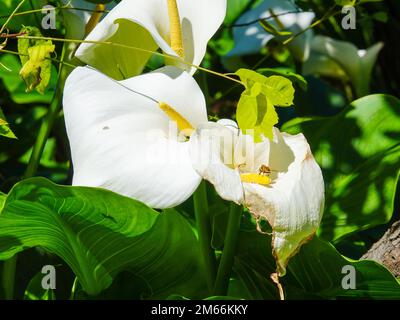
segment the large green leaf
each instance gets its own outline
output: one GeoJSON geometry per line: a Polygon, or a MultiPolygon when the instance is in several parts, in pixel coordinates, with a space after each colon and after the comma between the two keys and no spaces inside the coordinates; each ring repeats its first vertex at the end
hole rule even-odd
{"type": "Polygon", "coordinates": [[[322,237],[329,240],[336,240],[343,236],[353,232],[388,222],[393,212],[394,195],[399,174],[400,144],[400,102],[397,98],[386,95],[371,95],[355,101],[341,113],[335,117],[315,119],[296,119],[284,125],[283,130],[292,133],[303,132],[307,138],[317,161],[323,170],[324,177],[326,184],[326,207],[320,231],[322,237]]]}
{"type": "Polygon", "coordinates": [[[174,209],[159,213],[139,202],[108,191],[94,188],[58,186],[42,178],[33,178],[17,184],[8,195],[0,219],[0,260],[4,260],[27,248],[40,246],[62,258],[73,270],[84,290],[91,295],[95,295],[111,285],[114,277],[122,270],[127,270],[146,283],[147,287],[143,294],[150,297],[165,297],[171,294],[179,294],[195,297],[202,294],[205,287],[200,267],[197,241],[189,223],[178,213],[174,209]]]}
{"type": "MultiPolygon", "coordinates": [[[[304,299],[313,298],[322,299],[347,298],[400,299],[400,285],[386,268],[373,261],[352,261],[344,257],[330,244],[314,236],[314,239],[302,247],[297,255],[293,257],[289,263],[287,275],[281,279],[287,299],[304,299]],[[344,289],[341,282],[347,273],[342,273],[343,266],[353,266],[355,271],[355,289],[344,289]]],[[[235,296],[240,286],[240,296],[245,298],[260,299],[278,299],[278,290],[268,276],[275,271],[275,263],[271,253],[271,237],[254,231],[242,231],[239,240],[238,254],[235,260],[235,271],[240,283],[232,283],[229,294],[235,296]]]]}

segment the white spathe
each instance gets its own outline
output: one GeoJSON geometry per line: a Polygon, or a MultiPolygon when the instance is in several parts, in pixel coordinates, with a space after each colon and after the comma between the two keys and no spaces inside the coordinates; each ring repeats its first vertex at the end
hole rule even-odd
{"type": "Polygon", "coordinates": [[[341,41],[324,36],[315,36],[311,43],[311,53],[309,59],[303,64],[303,72],[305,75],[312,74],[319,74],[324,76],[348,80],[351,82],[358,97],[368,94],[372,71],[377,59],[379,53],[383,47],[383,43],[380,42],[365,50],[359,50],[356,46],[349,42],[341,41]]]}
{"type": "Polygon", "coordinates": [[[98,187],[105,188],[141,201],[155,208],[173,207],[185,201],[195,190],[202,179],[192,167],[188,143],[180,141],[175,124],[159,107],[157,101],[169,104],[194,127],[208,121],[204,96],[194,79],[188,74],[175,67],[169,66],[150,73],[118,82],[89,67],[77,67],[66,80],[63,103],[67,132],[70,143],[74,171],[73,185],[98,187]]]}
{"type": "Polygon", "coordinates": [[[292,135],[280,132],[275,128],[273,141],[266,139],[260,143],[254,143],[251,136],[242,134],[237,128],[236,123],[225,121],[221,123],[210,123],[200,125],[191,139],[191,154],[194,166],[200,175],[212,183],[222,198],[241,204],[247,207],[254,216],[267,219],[273,230],[272,239],[273,254],[277,263],[277,271],[281,276],[285,274],[288,261],[298,250],[302,244],[306,242],[314,235],[321,221],[324,205],[324,183],[322,173],[311,152],[309,145],[303,134],[292,135]],[[271,169],[271,184],[265,185],[240,181],[242,174],[257,174],[262,165],[267,166],[271,169]]]}
{"type": "MultiPolygon", "coordinates": [[[[316,15],[312,12],[301,12],[299,8],[290,0],[266,0],[253,9],[243,14],[235,23],[235,25],[245,25],[239,26],[233,28],[233,33],[235,44],[234,48],[226,55],[229,57],[256,54],[271,40],[276,37],[265,31],[257,20],[264,19],[271,23],[279,30],[281,29],[277,22],[277,19],[284,28],[282,31],[290,31],[295,34],[308,28],[316,15]],[[271,17],[272,13],[278,16],[275,18],[271,17]],[[298,10],[300,12],[293,12],[298,10]]],[[[312,35],[312,32],[306,32],[289,43],[289,48],[292,52],[299,60],[303,60],[307,59],[309,52],[309,41],[312,35]]]]}
{"type": "MultiPolygon", "coordinates": [[[[165,53],[176,56],[170,45],[170,23],[168,13],[167,0],[122,0],[93,30],[86,39],[90,41],[107,41],[147,50],[156,51],[158,47],[165,53]]],[[[184,60],[195,65],[200,65],[206,51],[207,43],[223,22],[226,12],[226,0],[203,0],[199,1],[187,0],[177,0],[183,36],[184,60]]],[[[76,54],[78,58],[86,63],[95,67],[115,79],[125,79],[141,73],[151,54],[127,48],[91,43],[84,43],[79,48],[76,54]]],[[[196,72],[196,68],[186,67],[192,73],[196,72]]]]}

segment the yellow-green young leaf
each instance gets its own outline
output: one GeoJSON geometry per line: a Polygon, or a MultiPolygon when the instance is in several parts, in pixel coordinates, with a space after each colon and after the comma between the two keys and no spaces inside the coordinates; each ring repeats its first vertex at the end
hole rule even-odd
{"type": "Polygon", "coordinates": [[[295,91],[291,81],[284,77],[275,75],[268,77],[262,75],[252,70],[246,69],[239,69],[236,73],[240,78],[245,85],[247,89],[251,89],[252,86],[256,83],[260,83],[262,92],[270,101],[274,106],[280,106],[285,107],[293,105],[294,93],[295,91]]]}
{"type": "Polygon", "coordinates": [[[9,127],[1,108],[0,109],[0,136],[3,136],[9,138],[16,139],[16,137],[9,127]]]}
{"type": "Polygon", "coordinates": [[[242,93],[241,97],[238,104],[236,117],[237,117],[238,124],[243,133],[253,135],[255,142],[261,142],[263,136],[272,139],[273,137],[273,126],[278,123],[278,116],[272,103],[262,92],[261,83],[255,83],[251,88],[242,93]]]}
{"type": "Polygon", "coordinates": [[[271,140],[273,139],[273,127],[278,123],[279,119],[274,106],[268,98],[263,95],[259,95],[257,99],[258,100],[259,108],[260,121],[258,125],[260,133],[271,140]],[[263,111],[260,113],[261,109],[263,111]]]}
{"type": "Polygon", "coordinates": [[[22,77],[26,84],[28,92],[36,88],[39,93],[44,94],[44,91],[48,84],[50,80],[51,72],[51,67],[50,54],[54,52],[55,47],[50,40],[45,43],[36,45],[32,47],[28,48],[28,58],[29,58],[23,66],[20,72],[20,76],[22,77]]]}
{"type": "Polygon", "coordinates": [[[242,132],[253,135],[255,142],[260,142],[263,136],[272,139],[273,137],[273,128],[278,122],[278,116],[274,106],[289,106],[293,104],[294,94],[294,89],[291,81],[284,77],[275,75],[267,77],[252,70],[244,69],[239,69],[236,73],[244,84],[246,89],[242,94],[237,107],[237,121],[242,132]]]}
{"type": "MultiPolygon", "coordinates": [[[[39,93],[43,94],[50,80],[51,74],[51,61],[49,60],[50,56],[54,51],[55,47],[50,40],[32,39],[18,38],[18,49],[22,66],[20,74],[26,84],[28,92],[36,88],[39,93]]],[[[28,36],[41,37],[42,35],[39,29],[35,27],[24,26],[20,32],[28,36]]]]}
{"type": "Polygon", "coordinates": [[[239,126],[243,133],[247,133],[247,131],[255,128],[257,121],[257,104],[256,97],[252,96],[250,91],[246,90],[241,96],[237,106],[236,118],[239,126]]]}
{"type": "Polygon", "coordinates": [[[262,20],[261,19],[260,24],[266,32],[267,32],[275,36],[287,36],[292,34],[292,32],[288,31],[282,31],[278,29],[271,23],[267,20],[262,20]]]}
{"type": "Polygon", "coordinates": [[[293,105],[294,95],[295,91],[291,81],[285,77],[273,75],[273,76],[268,77],[263,87],[263,92],[271,102],[273,105],[278,106],[284,107],[293,105]]]}
{"type": "MultiPolygon", "coordinates": [[[[29,48],[47,41],[43,40],[29,39],[23,38],[18,38],[18,52],[20,55],[21,64],[23,65],[29,60],[28,51],[29,48]]],[[[25,26],[20,30],[20,33],[25,35],[26,36],[41,37],[42,35],[39,29],[35,27],[25,26]]]]}

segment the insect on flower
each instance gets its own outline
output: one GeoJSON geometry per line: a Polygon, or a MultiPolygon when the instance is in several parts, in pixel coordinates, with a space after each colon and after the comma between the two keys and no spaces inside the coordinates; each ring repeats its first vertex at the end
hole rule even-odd
{"type": "Polygon", "coordinates": [[[271,174],[271,170],[270,167],[263,164],[262,164],[259,169],[259,175],[263,175],[268,176],[271,174]]]}

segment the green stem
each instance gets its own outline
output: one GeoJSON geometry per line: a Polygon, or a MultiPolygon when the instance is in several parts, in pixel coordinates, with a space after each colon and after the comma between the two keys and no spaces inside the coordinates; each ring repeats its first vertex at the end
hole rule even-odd
{"type": "Polygon", "coordinates": [[[60,110],[63,92],[65,81],[70,71],[71,70],[66,68],[63,64],[65,56],[69,54],[69,50],[67,49],[67,45],[64,45],[62,54],[61,61],[59,68],[59,75],[55,93],[46,115],[39,130],[30,158],[27,168],[24,175],[24,178],[29,178],[35,176],[47,141],[53,126],[56,118],[60,110]]]}
{"type": "MultiPolygon", "coordinates": [[[[35,12],[34,15],[35,21],[37,25],[37,27],[39,27],[40,29],[41,23],[41,22],[37,14],[39,12],[35,12]]],[[[29,0],[29,3],[32,10],[35,10],[35,7],[32,0],[29,0]]]]}
{"type": "Polygon", "coordinates": [[[194,206],[195,216],[197,224],[198,230],[198,234],[200,245],[204,266],[205,271],[207,279],[207,284],[210,291],[211,292],[214,285],[216,270],[216,260],[215,253],[211,245],[211,237],[212,233],[211,226],[211,220],[208,205],[206,189],[206,185],[204,181],[203,181],[195,192],[193,197],[194,201],[194,206]]]}
{"type": "MultiPolygon", "coordinates": [[[[43,151],[48,138],[54,123],[55,119],[59,112],[61,104],[61,100],[65,81],[71,69],[69,68],[65,68],[63,62],[65,57],[69,54],[69,50],[67,49],[67,45],[64,45],[60,64],[58,81],[55,93],[47,114],[42,124],[35,142],[27,168],[23,178],[28,178],[32,177],[36,174],[43,151]]],[[[13,299],[14,295],[15,277],[18,256],[17,253],[14,257],[4,262],[2,276],[2,281],[6,296],[6,299],[13,299]]]]}
{"type": "Polygon", "coordinates": [[[8,260],[4,262],[2,274],[2,283],[5,295],[5,299],[8,300],[12,300],[14,297],[14,282],[16,270],[17,259],[17,255],[14,255],[13,257],[8,260]]]}
{"type": "Polygon", "coordinates": [[[69,300],[73,300],[75,299],[75,295],[78,281],[76,276],[75,278],[71,289],[71,293],[69,299],[69,300]]]}
{"type": "Polygon", "coordinates": [[[216,279],[214,290],[214,295],[221,296],[227,295],[228,287],[234,261],[239,233],[241,218],[242,214],[242,210],[241,206],[231,203],[227,229],[225,238],[224,247],[216,279]]]}
{"type": "Polygon", "coordinates": [[[331,17],[341,13],[341,10],[339,10],[335,12],[334,10],[336,6],[333,6],[325,13],[323,17],[313,23],[308,27],[297,33],[289,38],[283,42],[283,45],[286,45],[292,41],[299,36],[303,34],[309,30],[312,29],[321,24],[327,20],[331,17]]]}
{"type": "Polygon", "coordinates": [[[27,168],[24,175],[24,178],[28,178],[32,177],[36,174],[45,145],[47,141],[55,119],[59,111],[59,107],[61,103],[62,91],[57,88],[55,95],[49,107],[48,112],[45,117],[39,131],[37,138],[35,142],[27,168]]]}

